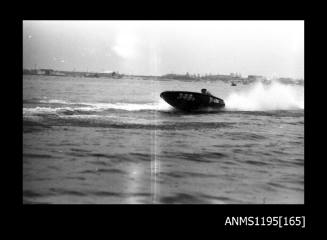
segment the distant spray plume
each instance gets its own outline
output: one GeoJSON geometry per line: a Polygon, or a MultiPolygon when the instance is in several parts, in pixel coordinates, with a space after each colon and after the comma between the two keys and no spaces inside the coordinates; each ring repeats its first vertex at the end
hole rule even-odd
{"type": "Polygon", "coordinates": [[[250,111],[281,110],[287,110],[304,109],[304,87],[296,85],[288,85],[277,82],[274,82],[268,85],[265,85],[259,82],[249,89],[243,91],[231,93],[225,100],[227,109],[236,110],[250,111]]]}

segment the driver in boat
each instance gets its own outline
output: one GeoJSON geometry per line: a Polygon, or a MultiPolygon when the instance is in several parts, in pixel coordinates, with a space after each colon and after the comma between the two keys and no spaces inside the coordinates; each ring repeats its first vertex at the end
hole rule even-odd
{"type": "Polygon", "coordinates": [[[209,95],[213,95],[206,89],[201,89],[201,93],[204,94],[209,95]]]}

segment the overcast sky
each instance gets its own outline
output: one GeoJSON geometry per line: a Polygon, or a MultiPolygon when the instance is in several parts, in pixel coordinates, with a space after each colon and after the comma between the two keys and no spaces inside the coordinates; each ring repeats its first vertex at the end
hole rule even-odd
{"type": "Polygon", "coordinates": [[[23,68],[49,68],[61,70],[92,71],[101,72],[108,71],[116,71],[127,74],[159,75],[169,73],[173,73],[228,74],[234,72],[240,73],[244,76],[251,74],[272,77],[283,77],[304,78],[304,21],[23,21],[23,68]]]}

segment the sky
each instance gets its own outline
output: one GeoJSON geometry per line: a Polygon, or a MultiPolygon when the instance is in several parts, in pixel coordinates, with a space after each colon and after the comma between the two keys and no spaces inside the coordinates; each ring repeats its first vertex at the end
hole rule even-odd
{"type": "Polygon", "coordinates": [[[23,68],[49,68],[59,70],[99,72],[105,72],[118,71],[125,74],[144,75],[161,75],[170,73],[181,74],[222,74],[239,73],[243,76],[252,75],[262,75],[269,78],[278,77],[304,78],[304,21],[23,21],[23,68]]]}

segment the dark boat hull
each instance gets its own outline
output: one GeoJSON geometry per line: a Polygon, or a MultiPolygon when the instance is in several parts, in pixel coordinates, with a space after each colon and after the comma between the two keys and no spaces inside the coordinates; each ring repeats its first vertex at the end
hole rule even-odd
{"type": "Polygon", "coordinates": [[[178,110],[187,111],[211,110],[219,110],[225,106],[225,104],[223,100],[214,96],[195,92],[179,91],[165,91],[160,94],[161,99],[162,98],[169,104],[178,110]]]}

